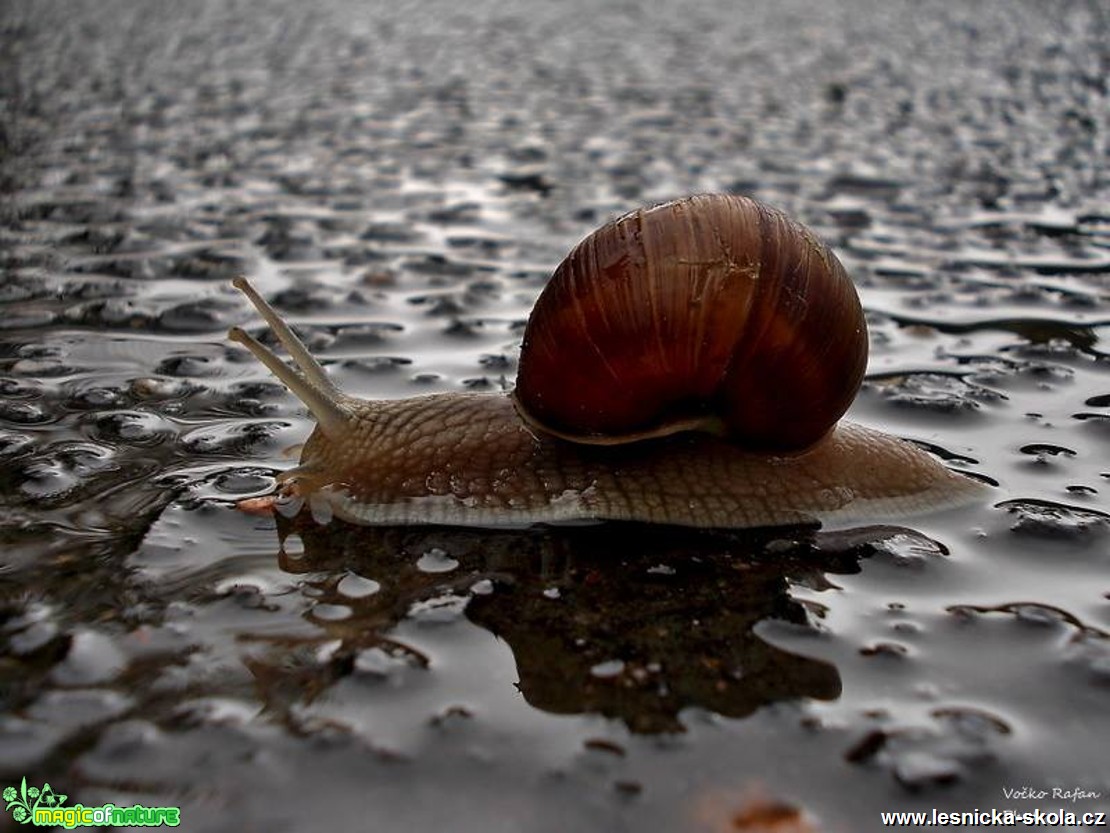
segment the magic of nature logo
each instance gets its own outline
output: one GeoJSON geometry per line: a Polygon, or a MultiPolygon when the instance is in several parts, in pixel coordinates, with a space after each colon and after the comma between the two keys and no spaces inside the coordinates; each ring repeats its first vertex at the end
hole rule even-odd
{"type": "Polygon", "coordinates": [[[61,826],[67,829],[89,826],[118,826],[122,827],[143,826],[178,826],[180,822],[180,807],[148,807],[136,804],[128,807],[119,807],[110,803],[93,807],[78,804],[68,807],[63,806],[68,796],[57,792],[46,782],[42,787],[28,786],[25,776],[19,786],[6,786],[2,794],[6,811],[10,812],[13,820],[19,823],[54,827],[61,826]]]}

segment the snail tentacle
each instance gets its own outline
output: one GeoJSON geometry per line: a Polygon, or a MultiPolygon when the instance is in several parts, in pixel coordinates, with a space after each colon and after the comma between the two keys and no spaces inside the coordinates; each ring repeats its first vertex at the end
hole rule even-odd
{"type": "Polygon", "coordinates": [[[244,346],[263,364],[309,409],[324,433],[337,438],[343,434],[352,419],[352,414],[344,404],[344,398],[331,383],[323,390],[299,372],[290,367],[268,348],[241,328],[236,326],[227,331],[229,340],[244,346]]]}
{"type": "Polygon", "coordinates": [[[245,277],[240,275],[232,280],[232,285],[246,296],[274,333],[308,382],[325,393],[330,394],[335,398],[339,398],[339,391],[319,363],[295,333],[273,308],[255,289],[245,277]]]}

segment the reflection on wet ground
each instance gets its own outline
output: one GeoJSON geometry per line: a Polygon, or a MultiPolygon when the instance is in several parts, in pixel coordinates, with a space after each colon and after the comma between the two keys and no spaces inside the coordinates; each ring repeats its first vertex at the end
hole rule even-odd
{"type": "Polygon", "coordinates": [[[0,6],[0,783],[49,782],[75,803],[178,804],[194,829],[870,830],[882,809],[1106,808],[1110,669],[1110,454],[1110,202],[1106,178],[1108,19],[1096,5],[885,3],[709,5],[484,3],[362,4],[64,2],[19,0],[0,6]],[[911,439],[951,465],[997,484],[990,502],[892,527],[734,535],[612,525],[495,533],[432,528],[365,530],[237,511],[293,464],[311,425],[299,405],[224,333],[234,323],[273,343],[228,280],[245,272],[291,322],[342,389],[370,398],[511,387],[523,321],[551,269],[578,238],[629,207],[706,189],[744,191],[795,214],[832,243],[858,283],[872,333],[869,375],[850,417],[911,439]],[[1007,800],[1004,789],[1046,789],[1047,800],[1007,800]],[[1102,799],[1052,800],[1052,789],[1100,792],[1102,799]]]}
{"type": "Polygon", "coordinates": [[[788,595],[787,575],[816,584],[824,583],[822,570],[843,562],[858,571],[855,541],[868,542],[867,531],[821,537],[744,536],[617,524],[511,532],[446,529],[364,529],[338,524],[323,528],[309,521],[302,524],[303,552],[282,562],[289,573],[326,574],[313,615],[325,621],[326,637],[343,640],[336,653],[349,668],[387,670],[398,655],[425,668],[429,661],[388,638],[387,631],[404,619],[447,621],[461,613],[508,644],[516,661],[519,691],[532,706],[557,714],[601,714],[621,720],[634,733],[681,732],[680,711],[696,705],[726,716],[741,717],[766,704],[795,697],[835,699],[841,688],[833,667],[787,653],[760,640],[751,630],[758,621],[772,617],[805,625],[805,609],[788,595]]]}

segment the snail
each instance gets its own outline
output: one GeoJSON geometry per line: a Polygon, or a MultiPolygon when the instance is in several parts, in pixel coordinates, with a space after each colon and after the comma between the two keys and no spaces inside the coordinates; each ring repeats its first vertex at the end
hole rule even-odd
{"type": "Polygon", "coordinates": [[[445,393],[376,402],[343,395],[289,327],[242,276],[232,284],[247,296],[294,360],[296,371],[238,326],[228,336],[246,347],[309,408],[317,423],[297,467],[278,476],[282,495],[309,500],[314,513],[358,523],[523,526],[537,523],[618,520],[723,528],[794,525],[913,514],[965,503],[983,493],[983,484],[948,469],[914,444],[841,419],[861,384],[867,361],[867,328],[855,288],[835,255],[809,231],[779,211],[742,196],[707,193],[628,213],[587,236],[559,265],[535,305],[523,337],[517,383],[512,393],[445,393]]]}

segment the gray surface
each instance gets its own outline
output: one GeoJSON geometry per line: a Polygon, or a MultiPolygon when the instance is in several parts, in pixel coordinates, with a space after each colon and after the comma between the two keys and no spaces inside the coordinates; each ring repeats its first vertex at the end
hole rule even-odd
{"type": "Polygon", "coordinates": [[[33,2],[0,7],[0,242],[0,784],[48,781],[75,801],[183,805],[183,830],[729,830],[758,801],[786,801],[822,830],[879,830],[879,810],[1060,807],[1096,811],[1106,801],[1006,800],[1004,788],[1110,790],[1106,767],[1108,468],[1110,289],[1106,8],[1098,3],[677,4],[467,4],[33,2]],[[234,499],[267,491],[310,425],[294,401],[222,335],[230,323],[257,324],[226,280],[242,270],[292,319],[344,389],[376,397],[511,384],[521,324],[547,274],[574,242],[608,217],[643,203],[704,189],[751,192],[808,222],[837,249],[859,285],[873,335],[869,378],[851,416],[924,443],[954,464],[1000,483],[993,503],[914,524],[915,531],[820,538],[805,569],[806,547],[625,533],[500,538],[440,533],[313,539],[280,555],[273,522],[235,512],[234,499]]]}

